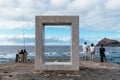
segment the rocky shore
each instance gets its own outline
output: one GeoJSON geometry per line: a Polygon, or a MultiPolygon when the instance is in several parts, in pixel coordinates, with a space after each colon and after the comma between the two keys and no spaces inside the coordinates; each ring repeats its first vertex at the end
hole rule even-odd
{"type": "Polygon", "coordinates": [[[120,65],[112,63],[106,62],[102,63],[98,61],[93,62],[91,61],[80,61],[80,70],[78,71],[45,71],[42,73],[36,72],[34,69],[34,60],[30,60],[25,63],[21,63],[11,62],[3,64],[0,64],[0,80],[120,80],[120,65]]]}

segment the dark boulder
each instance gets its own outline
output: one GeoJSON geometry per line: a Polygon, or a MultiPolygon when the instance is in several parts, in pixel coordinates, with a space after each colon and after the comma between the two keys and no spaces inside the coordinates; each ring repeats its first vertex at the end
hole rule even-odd
{"type": "Polygon", "coordinates": [[[96,47],[97,46],[101,46],[101,44],[105,46],[112,46],[112,47],[116,46],[120,46],[120,42],[116,40],[105,38],[101,40],[97,43],[96,47]]]}

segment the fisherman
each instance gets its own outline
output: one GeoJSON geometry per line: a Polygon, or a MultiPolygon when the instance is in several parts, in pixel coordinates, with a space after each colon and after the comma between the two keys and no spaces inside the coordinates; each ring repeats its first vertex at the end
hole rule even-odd
{"type": "Polygon", "coordinates": [[[19,58],[17,53],[16,56],[15,62],[18,62],[18,58],[19,58]]]}
{"type": "Polygon", "coordinates": [[[22,49],[20,53],[19,52],[19,56],[20,62],[22,62],[23,64],[24,60],[24,53],[22,49]]]}
{"type": "Polygon", "coordinates": [[[20,60],[19,56],[20,50],[18,50],[18,54],[16,54],[16,57],[15,62],[19,62],[20,60]]]}
{"type": "Polygon", "coordinates": [[[25,48],[24,50],[24,60],[26,63],[28,53],[27,52],[25,48]]]}

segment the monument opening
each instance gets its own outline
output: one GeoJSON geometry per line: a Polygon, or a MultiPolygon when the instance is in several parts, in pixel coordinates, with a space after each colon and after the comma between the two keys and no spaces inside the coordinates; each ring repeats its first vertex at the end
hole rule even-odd
{"type": "MultiPolygon", "coordinates": [[[[35,51],[36,49],[35,62],[35,70],[41,70],[39,71],[48,70],[79,70],[79,16],[36,16],[35,20],[36,24],[36,47],[35,51]],[[70,58],[68,62],[52,62],[54,61],[50,62],[46,62],[45,55],[43,54],[45,54],[47,49],[47,45],[55,45],[56,43],[56,47],[59,43],[60,46],[64,44],[70,44],[69,53],[70,51],[70,58]],[[50,40],[49,34],[50,36],[53,34],[47,33],[51,30],[47,29],[50,27],[44,27],[48,25],[52,25],[53,27],[51,31],[53,31],[51,32],[57,36],[59,37],[55,38],[54,37],[56,36],[53,36],[50,40]],[[60,29],[61,27],[58,26],[62,26],[60,25],[66,26],[65,28],[66,32],[68,28],[68,32],[66,33],[63,33],[65,31],[60,31],[60,29]],[[65,40],[67,37],[65,36],[67,34],[67,35],[69,38],[67,43],[67,40],[65,40]],[[59,30],[54,30],[56,25],[59,30]],[[65,39],[62,39],[62,37],[64,37],[65,39]],[[48,41],[50,43],[47,43],[47,39],[48,41]],[[61,37],[61,33],[63,35],[63,36],[62,35],[61,37]],[[58,31],[58,35],[57,33],[58,31]],[[57,32],[54,32],[55,31],[57,32]],[[70,42],[69,40],[70,39],[70,42]]],[[[57,54],[62,54],[61,52],[57,54]]],[[[59,51],[63,51],[61,50],[56,50],[59,51]]],[[[52,48],[49,49],[53,50],[52,48]]],[[[66,50],[65,47],[64,49],[66,50]]],[[[59,57],[55,58],[56,59],[59,57]]],[[[59,47],[58,49],[60,49],[59,47]]]]}
{"type": "Polygon", "coordinates": [[[43,37],[44,45],[43,43],[44,50],[43,48],[44,52],[43,50],[44,54],[44,63],[46,63],[46,62],[50,64],[54,63],[55,65],[55,63],[58,64],[60,63],[61,65],[61,63],[64,64],[64,62],[70,62],[71,60],[71,25],[44,25],[44,39],[43,37]]]}

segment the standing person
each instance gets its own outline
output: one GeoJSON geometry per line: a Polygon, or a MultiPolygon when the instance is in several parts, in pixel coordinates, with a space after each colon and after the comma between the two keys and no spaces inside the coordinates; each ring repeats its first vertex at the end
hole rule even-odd
{"type": "Polygon", "coordinates": [[[24,50],[24,60],[26,63],[28,53],[27,52],[25,48],[24,50]]]}
{"type": "Polygon", "coordinates": [[[107,63],[107,61],[104,51],[105,53],[105,49],[102,44],[100,48],[99,47],[100,55],[100,61],[103,62],[104,62],[104,58],[107,63]]]}
{"type": "Polygon", "coordinates": [[[23,64],[24,61],[24,53],[22,49],[20,53],[19,52],[20,59],[23,64]]]}
{"type": "Polygon", "coordinates": [[[82,48],[83,48],[83,59],[87,60],[88,48],[87,43],[85,41],[84,44],[82,48]]]}
{"type": "Polygon", "coordinates": [[[18,61],[18,57],[19,59],[18,54],[16,54],[16,58],[15,61],[18,62],[19,60],[18,61]]]}
{"type": "Polygon", "coordinates": [[[18,49],[18,54],[17,52],[15,61],[17,62],[21,61],[19,59],[19,55],[20,51],[18,49]]]}
{"type": "Polygon", "coordinates": [[[92,43],[90,47],[90,51],[91,55],[90,56],[90,60],[93,61],[94,59],[95,52],[96,50],[93,43],[92,43]]]}

